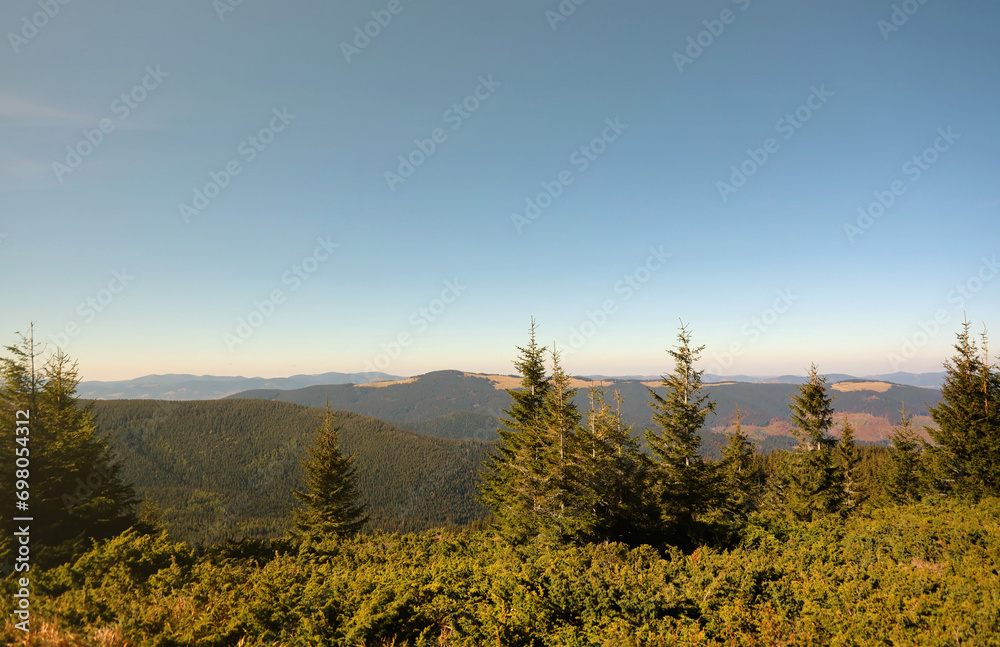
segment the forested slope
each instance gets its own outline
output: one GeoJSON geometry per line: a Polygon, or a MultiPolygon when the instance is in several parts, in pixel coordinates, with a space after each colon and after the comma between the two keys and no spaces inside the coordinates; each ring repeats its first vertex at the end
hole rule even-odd
{"type": "MultiPolygon", "coordinates": [[[[203,545],[233,537],[273,537],[282,534],[294,500],[290,489],[302,487],[301,459],[322,414],[322,410],[289,403],[256,400],[174,401],[125,400],[93,402],[100,435],[106,436],[123,463],[125,477],[158,508],[165,524],[175,537],[203,545]]],[[[391,530],[412,530],[450,523],[463,523],[483,517],[484,512],[474,501],[476,474],[486,452],[484,443],[426,437],[372,418],[348,412],[337,412],[344,452],[356,454],[358,484],[371,518],[371,526],[391,530]]]]}

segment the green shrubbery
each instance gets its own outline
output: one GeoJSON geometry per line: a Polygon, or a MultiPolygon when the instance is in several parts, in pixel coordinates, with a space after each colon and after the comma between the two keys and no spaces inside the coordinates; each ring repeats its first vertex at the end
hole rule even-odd
{"type": "MultiPolygon", "coordinates": [[[[290,544],[229,546],[196,559],[182,543],[130,533],[101,544],[74,563],[36,575],[36,614],[82,645],[95,645],[98,636],[119,636],[119,645],[404,645],[761,645],[1000,645],[1000,499],[987,499],[976,505],[936,498],[918,504],[866,509],[845,521],[833,515],[808,523],[756,514],[748,522],[740,544],[727,548],[700,547],[692,553],[616,544],[563,545],[532,542],[514,547],[488,531],[369,536],[351,540],[290,544]]],[[[17,633],[8,625],[4,639],[13,640],[17,633]]]]}

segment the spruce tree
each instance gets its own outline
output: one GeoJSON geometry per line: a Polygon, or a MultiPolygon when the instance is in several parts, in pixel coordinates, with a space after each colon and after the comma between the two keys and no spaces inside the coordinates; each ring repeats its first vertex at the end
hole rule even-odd
{"type": "Polygon", "coordinates": [[[900,422],[889,435],[892,445],[888,472],[885,477],[885,493],[890,500],[897,503],[910,503],[919,501],[924,492],[926,484],[921,462],[923,443],[912,426],[912,417],[907,412],[904,404],[900,411],[900,422]]]}
{"type": "Polygon", "coordinates": [[[845,511],[853,510],[865,500],[865,489],[861,479],[859,468],[860,460],[860,452],[855,439],[854,428],[846,418],[842,423],[840,439],[836,446],[836,457],[841,476],[842,490],[842,504],[845,511]]]}
{"type": "Polygon", "coordinates": [[[498,430],[498,439],[480,474],[480,495],[478,500],[491,511],[501,532],[514,541],[538,533],[536,503],[542,495],[540,479],[545,477],[543,461],[545,446],[542,432],[545,422],[545,405],[552,386],[546,378],[545,357],[546,348],[538,346],[536,340],[536,322],[531,319],[529,344],[525,347],[517,347],[519,355],[513,364],[522,378],[520,388],[507,390],[512,402],[510,408],[504,411],[507,417],[498,430]]]}
{"type": "Polygon", "coordinates": [[[724,507],[730,519],[735,521],[744,520],[750,512],[756,509],[759,503],[761,474],[755,459],[755,450],[754,446],[742,429],[742,411],[737,409],[735,415],[735,425],[723,450],[721,463],[722,479],[722,491],[725,497],[724,507]]]}
{"type": "Polygon", "coordinates": [[[580,431],[584,456],[589,459],[589,470],[586,475],[587,499],[592,507],[595,522],[592,537],[592,541],[616,541],[637,545],[653,541],[653,534],[659,523],[659,508],[648,496],[652,466],[649,457],[641,451],[638,440],[631,435],[631,427],[624,423],[621,416],[622,396],[616,391],[612,393],[613,405],[607,401],[604,390],[599,387],[592,387],[589,394],[590,406],[587,423],[580,431]]]}
{"type": "Polygon", "coordinates": [[[715,410],[715,403],[701,393],[703,371],[695,370],[695,365],[705,347],[691,348],[691,334],[681,321],[677,347],[669,352],[675,363],[674,373],[662,377],[661,386],[666,391],[662,396],[650,388],[651,406],[654,411],[653,420],[657,430],[647,429],[645,437],[654,457],[656,477],[656,491],[669,535],[676,541],[684,542],[698,534],[695,522],[718,502],[718,482],[715,466],[704,461],[699,452],[701,441],[699,430],[704,426],[707,415],[715,410]]]}
{"type": "MultiPolygon", "coordinates": [[[[32,565],[45,567],[65,563],[89,548],[92,540],[108,539],[138,524],[136,509],[139,503],[133,488],[125,482],[114,454],[105,441],[97,436],[94,418],[89,407],[82,407],[76,395],[79,380],[77,364],[59,350],[42,361],[41,346],[29,335],[20,337],[19,343],[6,347],[10,357],[0,359],[0,442],[5,460],[0,481],[7,492],[13,492],[15,484],[15,456],[28,460],[29,497],[17,511],[13,495],[8,504],[8,516],[32,517],[31,527],[32,565]],[[29,412],[28,434],[14,435],[18,411],[29,412]]],[[[15,550],[12,533],[5,533],[0,541],[0,561],[10,564],[15,550]]]]}
{"type": "Polygon", "coordinates": [[[543,412],[540,433],[541,460],[534,464],[539,472],[529,475],[534,481],[533,488],[536,493],[533,510],[528,513],[537,519],[537,532],[550,538],[566,540],[587,538],[592,532],[595,520],[585,476],[589,471],[589,458],[585,455],[578,429],[581,417],[573,400],[576,390],[570,387],[570,378],[563,370],[558,352],[551,353],[552,373],[543,403],[543,412]]]}
{"type": "Polygon", "coordinates": [[[842,475],[835,462],[833,453],[837,442],[829,433],[833,425],[833,414],[832,399],[826,387],[827,378],[817,376],[817,367],[812,364],[807,381],[800,386],[789,407],[795,434],[799,442],[789,462],[787,496],[788,509],[798,519],[808,521],[820,515],[841,511],[843,499],[842,475]]]}
{"type": "Polygon", "coordinates": [[[956,354],[944,364],[946,374],[942,390],[942,399],[936,406],[928,408],[937,428],[926,428],[936,445],[933,451],[942,475],[942,489],[973,498],[1000,494],[1000,377],[988,359],[986,334],[983,334],[983,356],[969,333],[970,323],[966,321],[955,345],[956,354]]]}
{"type": "Polygon", "coordinates": [[[305,507],[295,509],[295,534],[301,536],[348,538],[358,535],[367,521],[364,505],[360,503],[356,483],[354,456],[342,454],[340,447],[339,428],[335,423],[328,402],[323,420],[317,428],[314,444],[307,449],[307,457],[302,461],[306,477],[306,491],[293,490],[293,494],[305,507]]]}

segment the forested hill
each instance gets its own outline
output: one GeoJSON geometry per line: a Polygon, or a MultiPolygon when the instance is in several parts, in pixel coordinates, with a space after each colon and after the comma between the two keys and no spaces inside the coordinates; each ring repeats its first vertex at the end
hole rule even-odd
{"type": "MultiPolygon", "coordinates": [[[[100,435],[105,436],[122,460],[125,478],[159,508],[166,526],[175,537],[199,544],[213,543],[231,537],[280,536],[295,502],[290,490],[302,487],[301,459],[323,412],[319,409],[283,402],[252,400],[181,401],[117,400],[92,403],[100,435]]],[[[476,475],[488,445],[479,442],[426,437],[366,416],[348,412],[337,412],[343,450],[356,455],[358,487],[364,502],[368,504],[373,527],[404,531],[475,520],[485,513],[474,500],[476,475]]]]}
{"type": "Polygon", "coordinates": [[[485,376],[472,375],[453,370],[431,372],[418,377],[388,383],[359,386],[354,384],[320,385],[291,390],[269,389],[248,390],[228,396],[232,399],[247,398],[292,402],[307,406],[324,407],[328,398],[331,408],[348,410],[399,423],[408,423],[425,421],[458,411],[490,415],[498,418],[510,403],[510,396],[485,376]]]}
{"type": "MultiPolygon", "coordinates": [[[[496,427],[504,409],[509,408],[510,398],[503,388],[516,385],[516,379],[505,376],[484,376],[451,371],[439,371],[382,386],[341,384],[290,390],[254,390],[234,394],[229,398],[250,398],[292,402],[309,406],[323,406],[329,398],[330,406],[373,416],[424,434],[453,438],[494,439],[496,427]]],[[[731,382],[706,385],[705,391],[717,404],[716,413],[706,420],[706,437],[724,431],[738,406],[743,411],[743,421],[762,448],[786,447],[791,433],[788,405],[798,386],[792,384],[731,382]]],[[[919,425],[928,423],[926,407],[939,401],[940,391],[934,389],[860,380],[846,380],[832,385],[833,406],[840,417],[848,416],[862,441],[882,442],[898,419],[898,412],[904,403],[919,425]]],[[[607,391],[618,390],[624,398],[622,415],[625,423],[635,425],[636,436],[651,422],[648,387],[659,387],[656,381],[612,380],[601,382],[575,379],[574,386],[580,387],[575,399],[581,412],[589,409],[587,385],[602,385],[607,391]]],[[[713,445],[710,441],[705,447],[710,451],[713,445]]]]}

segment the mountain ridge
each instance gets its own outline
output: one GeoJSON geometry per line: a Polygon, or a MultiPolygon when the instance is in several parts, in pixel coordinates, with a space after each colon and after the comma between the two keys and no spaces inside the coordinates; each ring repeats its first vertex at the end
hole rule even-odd
{"type": "MultiPolygon", "coordinates": [[[[437,371],[403,381],[387,382],[375,388],[371,385],[316,385],[294,390],[266,389],[247,391],[231,395],[226,399],[258,399],[289,402],[315,407],[329,406],[385,420],[406,429],[438,437],[495,440],[495,430],[510,405],[510,397],[504,387],[512,381],[511,377],[470,374],[457,371],[437,371]]],[[[849,418],[860,440],[883,443],[897,420],[900,407],[905,404],[917,428],[930,423],[926,410],[940,399],[939,390],[856,378],[829,385],[838,424],[849,418]]],[[[788,405],[798,388],[795,384],[726,382],[706,384],[706,391],[717,403],[716,414],[709,416],[704,433],[722,434],[731,423],[735,409],[740,408],[744,426],[765,449],[787,445],[791,433],[788,405]]],[[[607,399],[616,390],[624,397],[622,415],[625,423],[634,426],[634,435],[640,436],[643,429],[651,426],[648,389],[660,389],[658,381],[641,382],[633,380],[600,383],[577,380],[575,402],[579,411],[585,414],[589,409],[589,385],[603,389],[607,399]]]]}
{"type": "MultiPolygon", "coordinates": [[[[79,396],[88,399],[140,399],[195,400],[219,399],[250,390],[265,389],[287,390],[317,386],[348,384],[376,384],[414,379],[442,371],[433,371],[416,376],[396,376],[379,372],[365,373],[328,372],[319,374],[300,374],[277,378],[180,374],[151,374],[127,380],[102,381],[98,380],[81,381],[78,391],[79,396]]],[[[827,375],[831,383],[854,380],[883,381],[899,385],[926,388],[939,388],[944,376],[944,372],[918,373],[898,373],[858,376],[836,373],[827,375]]],[[[749,376],[745,375],[725,376],[706,374],[704,380],[706,384],[729,382],[757,384],[801,384],[806,380],[805,376],[788,375],[776,376],[749,376]]],[[[646,382],[660,380],[660,375],[630,375],[624,376],[583,375],[573,378],[584,382],[621,381],[646,382]]],[[[510,375],[457,371],[472,376],[479,376],[509,383],[518,381],[517,376],[510,375]]]]}
{"type": "Polygon", "coordinates": [[[153,374],[127,380],[107,381],[81,381],[78,387],[78,396],[87,399],[153,399],[176,400],[202,400],[219,399],[241,391],[270,388],[291,389],[331,383],[355,384],[376,381],[403,379],[399,377],[379,372],[367,373],[350,373],[328,372],[314,375],[299,374],[287,377],[274,378],[180,374],[153,374]]]}

